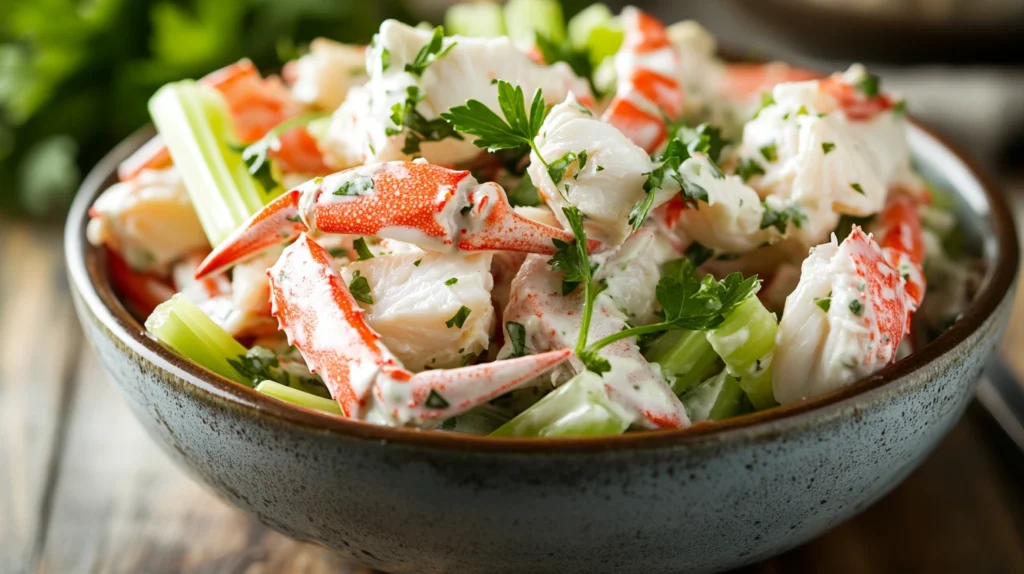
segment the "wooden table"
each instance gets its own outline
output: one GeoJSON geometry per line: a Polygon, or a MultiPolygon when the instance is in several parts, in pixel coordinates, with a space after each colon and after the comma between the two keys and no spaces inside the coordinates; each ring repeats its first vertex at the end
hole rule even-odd
{"type": "MultiPolygon", "coordinates": [[[[76,323],[67,288],[58,228],[40,228],[0,220],[0,573],[27,572],[252,572],[361,572],[365,569],[341,563],[322,548],[289,540],[212,495],[183,474],[145,434],[103,372],[76,323]]],[[[874,507],[805,546],[744,571],[912,572],[997,572],[1024,571],[1024,456],[1003,436],[980,407],[975,406],[920,469],[874,507]]],[[[1021,296],[1016,324],[1006,343],[1018,349],[1024,344],[1024,300],[1021,296]]],[[[1024,374],[1024,360],[1020,360],[1016,372],[1024,374]]]]}

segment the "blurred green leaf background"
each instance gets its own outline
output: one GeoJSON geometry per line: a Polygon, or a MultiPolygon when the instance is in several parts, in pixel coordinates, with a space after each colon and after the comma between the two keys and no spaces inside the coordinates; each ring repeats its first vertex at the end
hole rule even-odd
{"type": "Polygon", "coordinates": [[[61,214],[84,173],[121,139],[148,121],[145,102],[160,84],[184,77],[195,77],[245,56],[250,58],[264,71],[276,69],[315,36],[326,36],[348,42],[367,42],[384,18],[410,19],[400,0],[0,0],[0,211],[22,215],[61,214]]]}

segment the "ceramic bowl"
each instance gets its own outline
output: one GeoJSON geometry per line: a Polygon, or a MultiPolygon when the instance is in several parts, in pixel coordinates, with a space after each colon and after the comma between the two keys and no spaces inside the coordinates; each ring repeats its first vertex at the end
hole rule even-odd
{"type": "Polygon", "coordinates": [[[1000,338],[1008,317],[1017,270],[1018,248],[1008,204],[965,159],[923,128],[911,127],[910,142],[917,163],[929,178],[957,191],[957,207],[965,233],[988,267],[983,284],[962,319],[922,350],[849,387],[817,398],[712,425],[593,439],[499,439],[374,426],[290,406],[205,371],[146,337],[139,322],[124,309],[107,281],[104,251],[89,246],[84,236],[88,205],[114,178],[116,164],[140,144],[147,134],[130,139],[110,154],[87,178],[71,211],[66,230],[66,253],[77,312],[90,342],[148,432],[178,463],[227,500],[295,539],[317,542],[358,563],[394,572],[708,572],[758,561],[800,544],[856,514],[890,490],[914,469],[954,424],[970,400],[983,365],[1000,338]]]}

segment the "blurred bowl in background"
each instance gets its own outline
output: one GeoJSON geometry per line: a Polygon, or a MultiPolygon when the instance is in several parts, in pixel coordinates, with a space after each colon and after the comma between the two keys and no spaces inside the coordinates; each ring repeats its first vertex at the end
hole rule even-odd
{"type": "Polygon", "coordinates": [[[1024,0],[731,0],[734,4],[784,35],[801,49],[818,58],[851,59],[888,63],[1015,64],[1024,63],[1024,0]]]}

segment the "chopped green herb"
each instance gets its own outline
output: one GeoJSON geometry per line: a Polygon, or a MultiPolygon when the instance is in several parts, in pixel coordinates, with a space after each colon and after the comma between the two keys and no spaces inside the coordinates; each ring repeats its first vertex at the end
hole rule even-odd
{"type": "Polygon", "coordinates": [[[876,75],[868,73],[863,76],[855,85],[855,88],[868,97],[874,97],[879,95],[880,91],[880,78],[876,75]]]}
{"type": "Polygon", "coordinates": [[[349,285],[349,289],[352,297],[358,301],[368,304],[373,304],[374,301],[372,297],[371,290],[366,277],[362,276],[359,270],[356,270],[349,285]]]}
{"type": "Polygon", "coordinates": [[[461,329],[472,310],[464,305],[459,308],[459,309],[454,316],[445,323],[448,328],[456,327],[461,329]]]}
{"type": "Polygon", "coordinates": [[[766,145],[760,148],[759,150],[761,154],[767,161],[772,162],[778,160],[777,151],[777,145],[773,142],[772,144],[766,145]]]}
{"type": "Polygon", "coordinates": [[[521,357],[527,355],[525,343],[526,337],[526,331],[524,326],[520,323],[511,321],[507,321],[505,324],[506,331],[508,335],[509,341],[512,345],[513,349],[512,357],[521,357]]]}
{"type": "Polygon", "coordinates": [[[394,125],[385,129],[386,134],[391,136],[398,135],[404,127],[407,131],[402,152],[408,155],[413,155],[419,153],[421,143],[439,141],[449,138],[463,140],[462,136],[446,121],[441,118],[427,120],[417,109],[418,103],[424,99],[425,95],[417,85],[411,85],[406,88],[406,100],[396,103],[392,106],[390,118],[394,125]]]}
{"type": "Polygon", "coordinates": [[[390,53],[388,49],[384,48],[381,55],[382,71],[388,70],[391,64],[391,57],[390,53]]]}
{"type": "Polygon", "coordinates": [[[892,109],[893,114],[898,115],[906,115],[906,100],[901,100],[894,103],[892,109]]]}
{"type": "Polygon", "coordinates": [[[374,257],[373,253],[368,248],[364,238],[360,237],[353,241],[353,247],[357,253],[358,261],[370,259],[374,257]]]}
{"type": "Polygon", "coordinates": [[[810,113],[809,112],[806,106],[802,105],[801,105],[799,109],[797,110],[796,115],[799,116],[803,115],[807,115],[810,113]]]}
{"type": "Polygon", "coordinates": [[[416,267],[420,266],[421,262],[422,264],[422,259],[419,259],[415,261],[414,260],[413,265],[416,267]]]}
{"type": "Polygon", "coordinates": [[[434,30],[430,41],[422,47],[414,58],[412,62],[406,64],[404,70],[416,76],[421,76],[427,67],[436,60],[446,55],[456,44],[455,42],[450,43],[447,47],[443,47],[444,37],[444,28],[438,25],[434,30]]]}
{"type": "Polygon", "coordinates": [[[756,175],[764,175],[766,170],[756,161],[750,158],[741,158],[736,168],[735,173],[745,181],[756,175]]]}
{"type": "Polygon", "coordinates": [[[761,101],[759,109],[755,113],[753,117],[757,118],[761,111],[768,107],[773,105],[776,103],[773,96],[771,92],[762,92],[760,97],[761,101]]]}
{"type": "Polygon", "coordinates": [[[426,408],[435,409],[444,409],[449,407],[449,403],[444,396],[439,393],[435,389],[431,389],[424,404],[426,408]]]}
{"type": "Polygon", "coordinates": [[[863,307],[862,303],[858,300],[854,299],[849,303],[849,309],[854,315],[859,316],[863,313],[863,307]]]}
{"type": "Polygon", "coordinates": [[[800,229],[807,220],[807,216],[796,202],[791,203],[781,210],[775,209],[769,206],[766,202],[762,202],[764,209],[760,225],[760,229],[766,229],[770,227],[775,227],[781,233],[785,233],[789,223],[793,224],[800,229]]]}
{"type": "Polygon", "coordinates": [[[458,278],[456,277],[452,277],[444,282],[445,286],[450,286],[454,285],[458,282],[458,278]]]}
{"type": "Polygon", "coordinates": [[[522,179],[513,187],[507,191],[507,195],[509,202],[513,207],[522,206],[536,206],[541,204],[540,196],[537,189],[528,173],[524,173],[522,179]]]}
{"type": "Polygon", "coordinates": [[[463,105],[454,107],[440,115],[455,129],[460,132],[476,136],[475,145],[492,152],[504,149],[517,148],[527,144],[540,158],[540,154],[534,141],[547,114],[547,107],[539,89],[534,93],[529,112],[527,112],[523,89],[498,79],[498,102],[504,116],[500,117],[486,105],[477,100],[469,100],[463,105]]]}
{"type": "Polygon", "coordinates": [[[460,209],[460,215],[464,216],[468,215],[471,211],[473,207],[472,204],[468,204],[460,209]]]}
{"type": "Polygon", "coordinates": [[[578,153],[569,151],[559,158],[549,163],[547,167],[547,171],[553,182],[557,185],[563,180],[573,163],[577,163],[577,169],[573,179],[578,178],[579,171],[582,170],[587,158],[586,149],[578,153]]]}
{"type": "Polygon", "coordinates": [[[831,301],[831,292],[830,295],[826,297],[818,298],[814,299],[815,304],[822,310],[827,313],[830,309],[831,301]]]}
{"type": "Polygon", "coordinates": [[[826,155],[835,149],[836,145],[832,142],[823,142],[821,145],[824,154],[826,155]]]}
{"type": "Polygon", "coordinates": [[[337,189],[333,193],[333,195],[344,196],[358,196],[365,195],[374,191],[374,182],[372,178],[367,176],[356,175],[351,179],[345,182],[337,189]]]}
{"type": "Polygon", "coordinates": [[[852,189],[853,189],[857,192],[862,195],[866,195],[862,187],[859,183],[851,183],[850,185],[852,189]]]}
{"type": "Polygon", "coordinates": [[[600,164],[596,166],[595,170],[596,172],[600,172],[604,170],[605,168],[601,165],[600,164]]]}
{"type": "Polygon", "coordinates": [[[695,240],[689,245],[684,253],[685,257],[692,262],[693,267],[698,267],[714,257],[714,250],[705,246],[695,240]]]}

